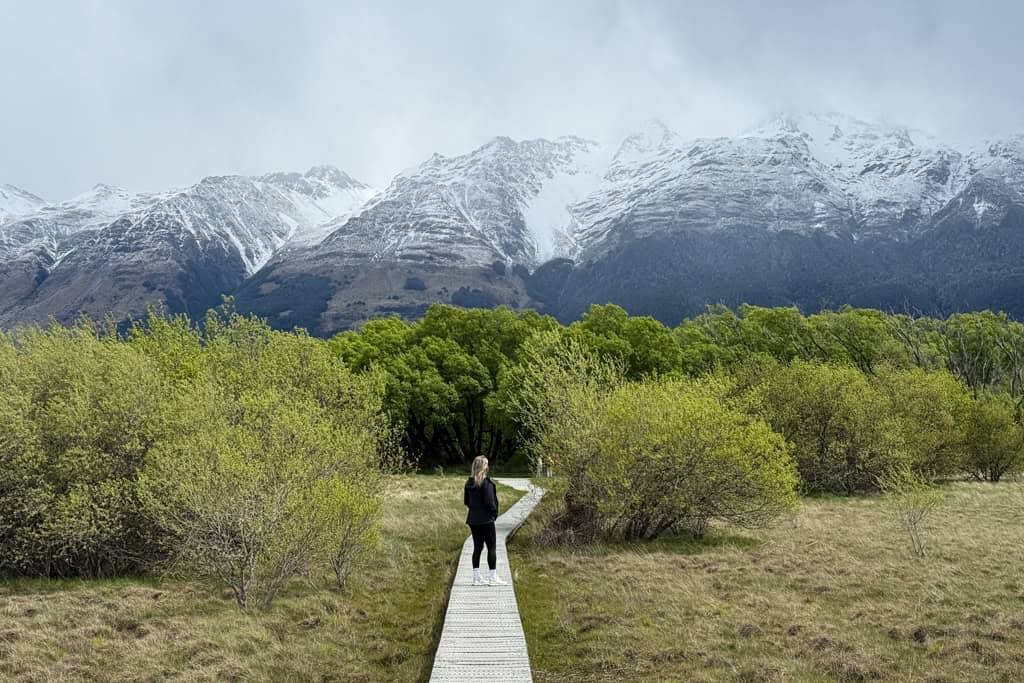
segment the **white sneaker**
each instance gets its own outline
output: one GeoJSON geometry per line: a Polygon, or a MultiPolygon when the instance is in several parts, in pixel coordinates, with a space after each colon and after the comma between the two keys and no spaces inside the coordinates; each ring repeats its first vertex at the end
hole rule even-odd
{"type": "Polygon", "coordinates": [[[479,578],[474,578],[472,584],[474,586],[487,586],[488,582],[483,579],[478,577],[479,578]]]}
{"type": "Polygon", "coordinates": [[[503,580],[496,576],[489,579],[489,586],[501,586],[508,585],[508,582],[503,580]]]}

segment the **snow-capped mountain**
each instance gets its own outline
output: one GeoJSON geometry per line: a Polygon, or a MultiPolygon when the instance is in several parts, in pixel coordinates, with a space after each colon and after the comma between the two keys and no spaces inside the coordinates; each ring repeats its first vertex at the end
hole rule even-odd
{"type": "Polygon", "coordinates": [[[829,114],[773,117],[736,138],[684,141],[668,132],[635,137],[595,191],[571,209],[579,222],[580,265],[568,275],[560,299],[559,315],[572,319],[594,301],[616,301],[635,311],[674,321],[711,303],[797,305],[810,310],[847,303],[933,312],[990,307],[1024,315],[1024,208],[1024,148],[1019,137],[960,151],[913,130],[829,114]]]}
{"type": "Polygon", "coordinates": [[[320,226],[338,216],[348,216],[373,194],[372,189],[332,167],[322,166],[300,173],[279,173],[253,178],[238,176],[209,177],[186,189],[152,194],[135,194],[102,184],[66,202],[38,207],[35,211],[0,224],[0,320],[44,319],[48,316],[68,317],[83,311],[95,314],[136,314],[149,302],[161,300],[173,309],[195,313],[224,294],[229,293],[283,248],[316,244],[325,235],[320,226]]]}
{"type": "MultiPolygon", "coordinates": [[[[1024,134],[1003,140],[991,142],[967,154],[965,163],[968,180],[964,184],[964,190],[971,189],[972,184],[979,185],[998,186],[997,195],[992,201],[986,198],[985,193],[975,191],[975,201],[971,204],[980,222],[991,209],[999,212],[1001,205],[1008,201],[1019,202],[1024,200],[1024,134]],[[1000,197],[1003,201],[996,201],[1000,197]]],[[[990,214],[987,220],[992,220],[994,216],[990,214]]],[[[958,202],[959,207],[964,202],[958,202]]]]}
{"type": "Polygon", "coordinates": [[[734,227],[774,231],[822,231],[832,234],[852,228],[853,208],[849,198],[825,165],[813,156],[802,139],[786,135],[776,136],[683,140],[655,121],[647,129],[627,138],[614,156],[602,183],[588,196],[570,208],[577,222],[576,242],[587,257],[624,239],[629,240],[682,226],[708,231],[734,227]]]}
{"type": "Polygon", "coordinates": [[[592,160],[598,151],[598,143],[573,137],[520,141],[501,136],[463,156],[447,157],[437,154],[413,169],[398,175],[382,193],[356,216],[334,220],[328,227],[333,231],[318,251],[341,260],[412,261],[445,264],[488,264],[495,261],[537,264],[564,248],[570,237],[566,232],[569,205],[600,181],[592,160]]]}
{"type": "Polygon", "coordinates": [[[149,206],[133,220],[128,229],[109,228],[104,236],[116,241],[138,243],[155,238],[177,240],[195,239],[207,249],[217,249],[241,260],[246,275],[252,275],[286,244],[293,242],[297,245],[315,244],[325,234],[321,226],[337,215],[347,216],[372,194],[372,190],[335,169],[318,166],[304,175],[282,173],[253,178],[238,176],[209,177],[184,191],[172,193],[149,206]]]}
{"type": "Polygon", "coordinates": [[[70,242],[78,232],[100,229],[120,217],[137,213],[158,200],[160,195],[133,194],[123,189],[102,184],[98,184],[89,190],[69,200],[56,204],[42,203],[33,210],[0,222],[0,258],[15,259],[27,254],[47,255],[52,262],[58,261],[70,246],[70,242]]]}
{"type": "Polygon", "coordinates": [[[6,184],[0,184],[0,224],[16,217],[32,213],[45,205],[45,201],[39,197],[29,192],[15,186],[6,184]]]}
{"type": "Polygon", "coordinates": [[[870,235],[903,240],[926,228],[929,220],[961,191],[980,169],[994,165],[998,153],[960,152],[920,132],[900,127],[869,123],[833,113],[820,115],[775,115],[736,138],[683,140],[657,122],[626,139],[606,173],[602,184],[589,196],[571,208],[577,222],[577,243],[594,248],[606,247],[615,226],[628,226],[629,238],[686,225],[690,229],[712,230],[742,226],[773,231],[845,233],[859,239],[870,235]]]}
{"type": "Polygon", "coordinates": [[[962,153],[922,132],[903,127],[868,123],[840,114],[831,113],[823,115],[775,116],[750,133],[765,138],[793,137],[804,141],[813,156],[827,166],[852,201],[862,232],[895,229],[897,238],[918,228],[963,188],[969,177],[970,169],[962,153]]]}
{"type": "Polygon", "coordinates": [[[434,155],[376,191],[333,167],[321,166],[302,173],[210,177],[184,189],[142,195],[103,185],[56,205],[10,186],[0,186],[0,325],[78,314],[136,316],[154,301],[197,316],[227,293],[235,295],[240,308],[262,314],[281,327],[301,325],[323,335],[381,314],[419,315],[435,300],[470,306],[534,306],[570,320],[592,303],[614,302],[673,323],[711,303],[797,305],[809,310],[845,304],[939,312],[989,306],[1024,316],[1024,136],[962,149],[901,126],[869,123],[838,114],[774,115],[735,137],[684,139],[656,120],[611,145],[573,137],[518,141],[501,136],[461,156],[434,155]]]}
{"type": "Polygon", "coordinates": [[[336,222],[347,220],[377,194],[377,190],[356,180],[333,166],[324,165],[312,168],[304,174],[292,173],[275,173],[262,176],[259,180],[274,187],[288,199],[301,214],[302,218],[295,231],[286,242],[289,247],[306,247],[316,245],[328,235],[336,222]]]}

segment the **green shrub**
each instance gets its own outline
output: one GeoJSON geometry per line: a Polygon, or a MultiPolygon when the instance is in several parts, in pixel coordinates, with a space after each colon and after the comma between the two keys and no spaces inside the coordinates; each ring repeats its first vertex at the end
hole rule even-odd
{"type": "Polygon", "coordinates": [[[608,494],[597,503],[609,526],[626,538],[651,538],[673,529],[685,528],[700,537],[712,519],[743,527],[760,527],[796,505],[796,477],[786,442],[761,419],[752,418],[725,405],[723,387],[715,383],[677,380],[627,384],[611,392],[603,404],[595,435],[599,468],[608,483],[608,494]]]}
{"type": "Polygon", "coordinates": [[[553,522],[562,539],[589,542],[606,533],[629,538],[651,538],[683,527],[701,535],[710,520],[717,519],[741,526],[759,526],[795,504],[795,477],[785,442],[764,423],[726,405],[726,387],[718,382],[662,379],[633,383],[624,382],[624,368],[607,362],[576,339],[547,334],[529,341],[514,383],[521,391],[517,405],[535,440],[534,449],[560,478],[565,510],[553,522]]]}
{"type": "Polygon", "coordinates": [[[375,524],[383,487],[379,456],[386,432],[380,419],[380,392],[372,376],[353,376],[322,342],[300,335],[275,333],[258,321],[237,318],[208,321],[205,378],[187,398],[188,428],[153,449],[140,476],[140,490],[148,511],[168,535],[172,568],[189,576],[214,576],[231,588],[240,607],[267,606],[288,580],[317,566],[331,566],[341,584],[376,539],[375,524]]]}
{"type": "Polygon", "coordinates": [[[1015,419],[1015,402],[1006,394],[982,394],[971,406],[966,433],[967,449],[964,468],[968,474],[980,480],[997,482],[1006,476],[1024,470],[1024,428],[1015,419]]]}
{"type": "Polygon", "coordinates": [[[244,604],[255,589],[258,602],[267,603],[285,580],[316,563],[343,582],[376,540],[376,519],[383,488],[382,470],[393,464],[389,432],[382,416],[379,375],[373,371],[354,376],[324,343],[303,334],[274,333],[262,321],[217,312],[210,315],[201,334],[184,319],[151,314],[146,324],[133,326],[126,339],[86,322],[72,327],[29,328],[0,339],[0,574],[46,576],[98,576],[143,571],[169,558],[193,574],[223,574],[244,604]]]}
{"type": "Polygon", "coordinates": [[[141,570],[152,557],[159,533],[141,513],[135,485],[136,473],[155,443],[174,432],[169,387],[156,364],[135,349],[85,323],[72,328],[31,329],[3,338],[0,356],[0,520],[0,573],[44,576],[109,575],[141,570]]]}
{"type": "Polygon", "coordinates": [[[217,393],[195,398],[193,431],[155,448],[139,480],[147,508],[171,535],[172,568],[189,576],[214,576],[230,587],[241,607],[269,604],[287,580],[306,572],[319,561],[330,562],[343,544],[362,544],[365,538],[335,536],[373,472],[362,452],[354,452],[344,433],[336,432],[320,409],[287,401],[273,390],[245,396],[236,403],[217,393]]]}
{"type": "Polygon", "coordinates": [[[883,368],[877,372],[873,382],[886,396],[891,406],[892,414],[900,419],[901,438],[911,466],[915,472],[929,479],[952,476],[961,473],[966,443],[966,425],[971,405],[971,396],[966,387],[952,374],[939,370],[928,371],[917,368],[906,370],[883,368]]]}
{"type": "Polygon", "coordinates": [[[909,463],[912,458],[905,448],[902,421],[892,414],[891,404],[886,395],[875,387],[862,372],[852,366],[821,364],[797,360],[788,365],[779,365],[768,374],[761,387],[762,409],[772,426],[792,444],[803,491],[810,493],[834,493],[847,495],[859,492],[877,490],[879,477],[893,467],[909,463]]]}

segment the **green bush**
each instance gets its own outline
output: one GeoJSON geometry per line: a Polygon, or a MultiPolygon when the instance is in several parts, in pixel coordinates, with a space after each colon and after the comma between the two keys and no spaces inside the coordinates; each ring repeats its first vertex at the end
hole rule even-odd
{"type": "Polygon", "coordinates": [[[182,409],[188,413],[187,428],[154,448],[140,474],[140,492],[147,509],[165,532],[172,569],[190,576],[213,576],[231,588],[240,607],[268,605],[288,580],[317,566],[332,567],[341,583],[376,539],[375,522],[383,487],[379,455],[387,434],[380,416],[380,390],[373,375],[353,376],[322,342],[297,334],[274,333],[261,322],[236,316],[227,320],[214,317],[207,321],[203,382],[195,387],[182,409]]]}
{"type": "Polygon", "coordinates": [[[997,482],[1008,475],[1024,470],[1024,428],[1015,419],[1015,403],[1007,394],[982,394],[971,406],[966,433],[967,451],[964,466],[965,471],[976,479],[997,482]]]}
{"type": "Polygon", "coordinates": [[[174,432],[169,385],[156,364],[137,350],[85,323],[72,328],[29,329],[0,339],[0,546],[0,573],[47,576],[110,575],[142,570],[155,551],[158,532],[141,512],[135,482],[137,471],[154,445],[174,432]]]}
{"type": "Polygon", "coordinates": [[[726,388],[721,382],[663,379],[629,383],[624,380],[624,368],[602,360],[599,354],[576,340],[548,333],[530,341],[513,384],[521,389],[516,405],[535,438],[534,449],[561,478],[564,511],[553,523],[562,539],[589,542],[606,533],[626,538],[653,538],[669,531],[687,529],[699,535],[714,518],[743,527],[763,524],[795,504],[795,476],[786,444],[767,424],[727,405],[726,388]]]}
{"type": "Polygon", "coordinates": [[[796,476],[786,442],[761,419],[752,418],[725,405],[725,388],[713,382],[670,380],[629,384],[612,391],[602,405],[595,435],[598,468],[609,482],[607,495],[596,502],[610,527],[627,538],[652,538],[672,529],[686,528],[700,537],[712,519],[743,527],[760,527],[796,505],[796,476]]]}
{"type": "Polygon", "coordinates": [[[393,462],[389,432],[382,415],[378,373],[352,374],[324,343],[300,333],[277,333],[258,320],[212,312],[201,333],[183,317],[169,319],[155,314],[129,331],[126,339],[85,321],[73,327],[28,328],[0,338],[0,573],[9,575],[94,576],[144,571],[169,558],[193,575],[226,573],[243,604],[255,589],[258,601],[268,602],[284,581],[316,563],[343,582],[374,542],[385,471],[393,462]]]}
{"type": "Polygon", "coordinates": [[[901,440],[914,472],[929,479],[954,476],[962,471],[966,442],[966,425],[971,406],[971,398],[968,390],[956,377],[946,371],[928,371],[917,368],[906,370],[884,368],[877,371],[873,382],[886,396],[891,406],[892,414],[900,420],[901,440]]]}
{"type": "Polygon", "coordinates": [[[213,576],[231,588],[240,606],[268,605],[286,581],[320,563],[326,566],[336,555],[368,540],[361,535],[347,537],[338,527],[354,514],[375,489],[372,464],[316,406],[288,401],[271,390],[246,395],[236,402],[219,393],[193,397],[193,430],[155,448],[140,476],[141,493],[148,509],[169,534],[172,568],[188,576],[213,576]]]}
{"type": "Polygon", "coordinates": [[[890,401],[884,393],[875,387],[863,373],[853,366],[823,364],[796,360],[788,365],[778,365],[768,374],[759,389],[763,412],[776,431],[783,435],[792,445],[803,490],[809,493],[834,493],[846,495],[878,489],[878,477],[894,467],[908,464],[912,457],[905,447],[902,421],[892,413],[890,401]]]}
{"type": "Polygon", "coordinates": [[[510,366],[523,341],[536,331],[558,326],[554,319],[529,311],[519,315],[503,308],[492,310],[467,310],[435,304],[421,321],[409,324],[396,317],[368,321],[359,332],[340,333],[327,344],[356,373],[373,367],[382,373],[386,384],[385,408],[408,454],[423,466],[467,465],[477,455],[486,455],[492,463],[505,462],[516,455],[522,443],[500,407],[493,402],[501,373],[510,366]]]}
{"type": "Polygon", "coordinates": [[[605,358],[621,363],[628,379],[639,379],[644,377],[671,373],[681,370],[682,350],[668,327],[650,317],[629,316],[625,310],[614,304],[603,305],[592,305],[579,321],[572,323],[567,329],[567,333],[575,337],[605,358]]]}

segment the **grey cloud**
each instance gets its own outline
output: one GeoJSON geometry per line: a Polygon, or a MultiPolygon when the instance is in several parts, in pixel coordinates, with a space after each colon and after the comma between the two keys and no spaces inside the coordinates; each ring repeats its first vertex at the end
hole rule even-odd
{"type": "Polygon", "coordinates": [[[577,134],[610,139],[651,116],[660,117],[684,135],[728,135],[777,109],[834,109],[923,128],[948,137],[969,139],[1024,130],[1020,101],[1024,77],[1015,32],[1024,19],[1024,4],[1013,2],[696,2],[587,1],[494,3],[197,2],[25,2],[0,0],[0,22],[6,38],[0,45],[0,180],[60,200],[102,181],[141,191],[188,184],[205,175],[303,168],[326,161],[376,185],[434,152],[460,153],[498,134],[525,137],[577,134]]]}

